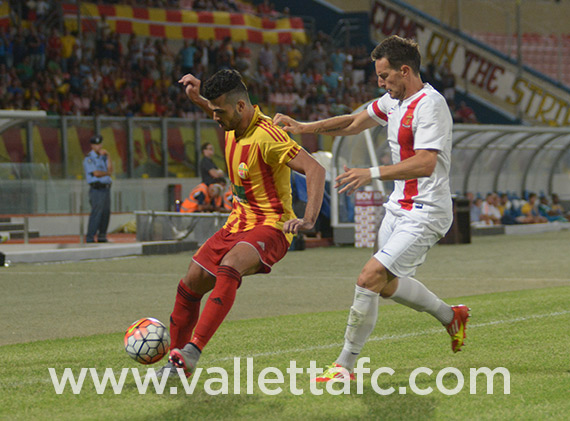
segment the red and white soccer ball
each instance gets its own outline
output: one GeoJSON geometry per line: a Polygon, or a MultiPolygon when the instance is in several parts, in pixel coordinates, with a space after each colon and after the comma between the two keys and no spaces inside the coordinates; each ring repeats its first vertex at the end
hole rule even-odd
{"type": "Polygon", "coordinates": [[[130,357],[142,364],[152,364],[157,362],[161,359],[168,353],[170,344],[170,338],[168,329],[163,323],[156,319],[152,318],[143,318],[133,323],[127,330],[124,338],[125,350],[130,357]]]}

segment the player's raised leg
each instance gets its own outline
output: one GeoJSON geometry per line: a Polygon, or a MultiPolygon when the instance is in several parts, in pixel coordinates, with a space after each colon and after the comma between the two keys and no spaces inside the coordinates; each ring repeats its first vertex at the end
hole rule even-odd
{"type": "Polygon", "coordinates": [[[374,258],[384,266],[391,274],[398,275],[381,288],[381,297],[390,298],[396,302],[411,308],[419,312],[426,312],[438,320],[448,331],[452,337],[452,351],[457,352],[463,344],[463,338],[459,341],[457,335],[464,335],[468,314],[462,311],[457,312],[453,307],[443,301],[424,285],[413,277],[417,269],[424,261],[429,250],[449,228],[450,221],[444,224],[444,218],[440,221],[435,221],[430,224],[416,221],[409,215],[395,217],[391,212],[387,212],[379,231],[379,239],[380,249],[374,254],[374,258]],[[450,330],[453,321],[457,318],[456,313],[460,316],[456,321],[457,329],[450,330]]]}
{"type": "MultiPolygon", "coordinates": [[[[201,299],[203,295],[214,288],[215,281],[215,277],[209,273],[193,261],[192,261],[185,276],[180,282],[178,286],[174,307],[170,317],[170,327],[171,349],[180,348],[184,347],[190,340],[195,327],[198,321],[200,310],[201,299]]],[[[177,377],[176,368],[169,360],[158,372],[158,376],[162,376],[166,372],[166,368],[170,369],[169,377],[177,377]]]]}
{"type": "Polygon", "coordinates": [[[259,270],[261,263],[260,257],[255,248],[247,243],[238,243],[223,258],[217,270],[215,285],[207,301],[196,327],[192,340],[182,348],[173,348],[170,355],[170,361],[175,367],[184,369],[187,376],[191,375],[196,366],[202,351],[228,314],[235,301],[236,292],[241,283],[242,276],[255,273],[259,270]]]}

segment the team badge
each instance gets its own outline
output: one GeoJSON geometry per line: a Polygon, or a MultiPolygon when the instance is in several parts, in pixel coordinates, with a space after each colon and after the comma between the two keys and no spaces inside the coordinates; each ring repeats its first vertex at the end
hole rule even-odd
{"type": "Polygon", "coordinates": [[[414,115],[410,114],[406,116],[405,116],[403,121],[402,123],[403,127],[408,128],[410,127],[413,116],[414,115]]]}
{"type": "Polygon", "coordinates": [[[249,178],[249,169],[246,163],[245,162],[241,162],[238,167],[238,174],[241,179],[245,179],[249,178]]]}

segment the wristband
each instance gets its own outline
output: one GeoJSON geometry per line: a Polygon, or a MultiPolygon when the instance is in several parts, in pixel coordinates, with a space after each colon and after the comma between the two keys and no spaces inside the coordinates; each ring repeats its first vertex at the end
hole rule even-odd
{"type": "Polygon", "coordinates": [[[369,168],[371,177],[373,179],[381,179],[380,168],[376,166],[377,167],[371,167],[369,168]]]}

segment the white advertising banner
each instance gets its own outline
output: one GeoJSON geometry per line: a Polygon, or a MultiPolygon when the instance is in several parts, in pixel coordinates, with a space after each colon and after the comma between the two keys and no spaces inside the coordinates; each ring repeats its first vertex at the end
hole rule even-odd
{"type": "Polygon", "coordinates": [[[460,36],[455,32],[439,25],[425,16],[415,13],[396,2],[385,0],[374,0],[372,5],[371,30],[372,38],[378,41],[392,35],[396,35],[417,40],[421,51],[423,65],[432,62],[437,66],[441,66],[447,61],[457,81],[457,88],[475,95],[489,102],[511,116],[518,116],[526,123],[535,125],[570,126],[570,91],[539,77],[523,69],[520,73],[517,65],[499,55],[479,46],[460,36]]]}

